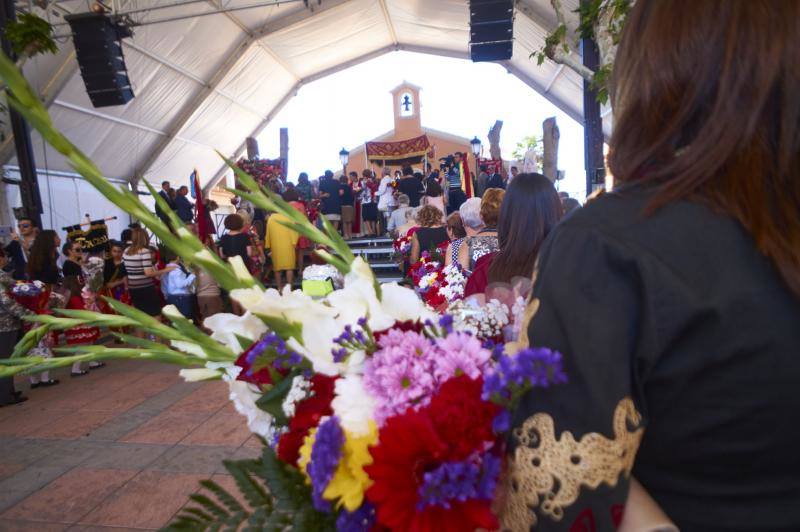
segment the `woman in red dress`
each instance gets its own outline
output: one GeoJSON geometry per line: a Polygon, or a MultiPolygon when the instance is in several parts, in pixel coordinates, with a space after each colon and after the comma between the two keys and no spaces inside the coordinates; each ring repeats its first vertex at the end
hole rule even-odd
{"type": "MultiPolygon", "coordinates": [[[[76,242],[67,242],[61,249],[66,259],[62,266],[63,286],[69,291],[66,309],[85,310],[84,300],[81,294],[85,284],[85,279],[82,267],[83,257],[83,251],[81,245],[76,242]]],[[[75,345],[94,344],[99,338],[99,327],[79,326],[66,330],[66,340],[68,345],[75,345]]],[[[73,377],[84,375],[89,371],[74,367],[71,373],[73,377]]],[[[95,362],[90,364],[90,369],[101,367],[105,364],[95,362]]]]}

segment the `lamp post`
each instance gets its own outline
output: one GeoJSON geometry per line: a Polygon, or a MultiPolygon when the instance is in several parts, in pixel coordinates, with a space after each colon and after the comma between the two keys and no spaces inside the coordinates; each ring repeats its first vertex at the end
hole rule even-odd
{"type": "Polygon", "coordinates": [[[344,148],[342,148],[339,153],[339,157],[343,168],[343,174],[346,178],[347,170],[347,165],[349,161],[349,152],[344,148]]]}
{"type": "Polygon", "coordinates": [[[475,159],[475,171],[474,175],[472,179],[472,186],[473,194],[477,193],[476,192],[475,185],[477,177],[479,173],[479,168],[478,159],[482,149],[482,144],[476,135],[470,142],[471,146],[471,149],[475,159]]]}

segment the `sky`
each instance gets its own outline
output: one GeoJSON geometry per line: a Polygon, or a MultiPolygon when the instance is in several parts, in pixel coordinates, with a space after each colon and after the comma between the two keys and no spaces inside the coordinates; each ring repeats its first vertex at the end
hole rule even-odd
{"type": "Polygon", "coordinates": [[[338,154],[342,147],[351,151],[365,142],[393,129],[393,112],[390,91],[405,80],[420,87],[420,113],[423,126],[469,138],[476,136],[484,143],[484,153],[488,152],[487,133],[496,120],[504,121],[500,140],[503,157],[509,160],[516,144],[529,134],[541,135],[543,120],[555,115],[560,130],[559,169],[565,171],[565,179],[557,184],[558,188],[579,199],[585,196],[583,133],[581,126],[500,65],[408,52],[392,52],[301,87],[297,94],[276,116],[258,138],[261,158],[279,157],[279,129],[286,126],[289,131],[289,179],[293,181],[302,170],[313,178],[322,174],[326,169],[338,170],[340,166],[338,154]]]}

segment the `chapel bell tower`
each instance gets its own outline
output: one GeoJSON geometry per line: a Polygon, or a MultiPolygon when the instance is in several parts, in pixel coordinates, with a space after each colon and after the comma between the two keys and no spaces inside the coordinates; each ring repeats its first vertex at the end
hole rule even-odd
{"type": "Polygon", "coordinates": [[[405,81],[391,91],[393,101],[395,134],[403,138],[412,138],[422,134],[419,96],[420,88],[405,81]]]}

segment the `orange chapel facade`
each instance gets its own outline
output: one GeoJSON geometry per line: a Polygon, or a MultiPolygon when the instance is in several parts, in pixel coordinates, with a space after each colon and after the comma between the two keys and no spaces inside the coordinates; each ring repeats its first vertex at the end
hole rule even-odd
{"type": "MultiPolygon", "coordinates": [[[[472,170],[475,165],[474,158],[471,152],[470,139],[422,126],[420,110],[420,87],[404,81],[390,92],[392,98],[394,115],[394,129],[373,139],[368,142],[398,142],[416,138],[425,135],[430,145],[429,155],[434,155],[427,160],[433,168],[439,168],[439,157],[444,157],[458,151],[467,155],[467,160],[472,170]]],[[[381,167],[368,161],[365,143],[350,151],[348,170],[360,171],[367,168],[372,168],[379,177],[381,167]]],[[[386,165],[393,169],[400,169],[400,164],[392,161],[387,161],[386,165]]],[[[412,165],[415,170],[422,171],[422,163],[412,165]]]]}

